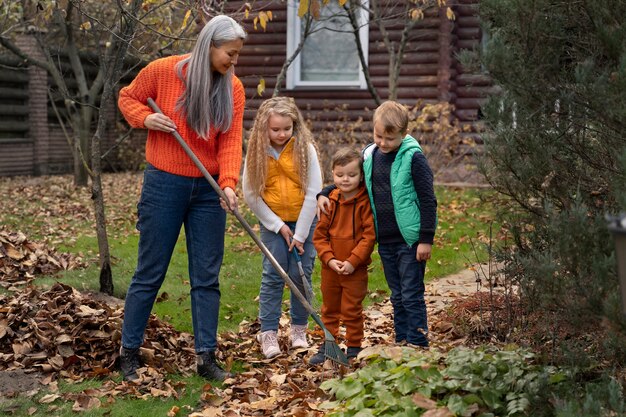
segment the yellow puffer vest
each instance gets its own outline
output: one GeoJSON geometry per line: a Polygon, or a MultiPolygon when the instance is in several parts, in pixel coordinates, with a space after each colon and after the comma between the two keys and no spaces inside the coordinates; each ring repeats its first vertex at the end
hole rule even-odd
{"type": "Polygon", "coordinates": [[[277,160],[272,157],[268,157],[268,172],[262,197],[271,210],[285,222],[297,222],[304,200],[304,194],[299,176],[294,163],[293,152],[295,138],[292,137],[281,152],[277,160]]]}

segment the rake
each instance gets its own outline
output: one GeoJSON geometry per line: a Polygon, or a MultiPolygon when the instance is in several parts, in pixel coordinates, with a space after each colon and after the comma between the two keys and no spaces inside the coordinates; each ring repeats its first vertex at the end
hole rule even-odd
{"type": "Polygon", "coordinates": [[[307,300],[315,310],[317,310],[317,306],[315,302],[314,303],[315,297],[314,292],[312,287],[308,280],[304,271],[301,257],[295,247],[294,250],[291,251],[296,262],[301,281],[304,289],[304,294],[307,300]]]}
{"type": "MultiPolygon", "coordinates": [[[[242,226],[251,237],[279,274],[283,280],[314,320],[322,329],[325,337],[324,344],[324,353],[325,357],[336,363],[348,366],[348,361],[346,355],[337,344],[333,335],[325,326],[322,321],[313,308],[265,245],[254,232],[249,224],[236,208],[232,212],[242,226]]],[[[187,144],[177,130],[170,132],[178,142],[189,157],[194,163],[217,194],[229,205],[226,195],[187,144]]],[[[164,114],[152,98],[147,98],[148,105],[157,113],[164,114]]]]}

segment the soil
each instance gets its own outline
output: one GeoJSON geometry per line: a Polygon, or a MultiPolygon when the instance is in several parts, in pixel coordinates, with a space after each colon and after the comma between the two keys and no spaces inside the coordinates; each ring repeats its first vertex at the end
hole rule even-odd
{"type": "Polygon", "coordinates": [[[2,402],[3,398],[12,397],[18,394],[24,394],[26,395],[37,392],[41,385],[40,381],[41,375],[35,372],[24,370],[14,370],[12,371],[0,371],[0,402],[2,402]]]}

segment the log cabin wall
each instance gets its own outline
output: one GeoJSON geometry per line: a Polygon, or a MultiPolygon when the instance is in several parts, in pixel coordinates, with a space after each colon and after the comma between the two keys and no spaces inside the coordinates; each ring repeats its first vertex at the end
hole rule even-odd
{"type": "MultiPolygon", "coordinates": [[[[427,103],[448,102],[455,106],[454,116],[461,125],[468,128],[463,134],[475,137],[480,129],[480,106],[491,89],[489,77],[465,71],[456,58],[458,51],[480,46],[481,34],[478,16],[478,0],[447,0],[455,12],[456,20],[449,20],[443,11],[432,10],[412,29],[404,56],[398,88],[398,100],[409,106],[415,106],[418,102],[427,103]]],[[[48,102],[47,94],[49,81],[40,68],[19,69],[0,77],[0,98],[8,105],[0,108],[0,127],[9,120],[18,130],[0,137],[0,176],[68,173],[72,171],[71,150],[48,102]],[[19,115],[8,113],[24,109],[28,108],[19,115]]],[[[287,56],[287,0],[263,0],[254,2],[254,12],[245,20],[241,14],[233,16],[242,22],[249,35],[235,71],[245,85],[247,101],[244,124],[245,129],[250,129],[258,107],[264,99],[271,97],[279,73],[287,56]],[[254,30],[252,18],[261,10],[273,12],[273,19],[264,31],[259,25],[254,30]],[[260,78],[265,79],[266,89],[261,96],[256,92],[260,78]]],[[[361,145],[371,140],[370,120],[376,104],[368,89],[348,88],[303,88],[287,89],[283,82],[280,94],[294,97],[317,137],[322,156],[330,155],[340,143],[361,145]]],[[[389,55],[376,24],[370,20],[368,63],[372,80],[382,100],[388,98],[389,55]]],[[[123,153],[113,152],[107,159],[109,169],[121,169],[125,167],[123,153]]],[[[123,132],[111,128],[103,149],[108,149],[123,132]]],[[[388,30],[393,41],[400,39],[402,25],[389,25],[388,30]]],[[[142,151],[145,132],[137,131],[133,136],[134,146],[142,151]]],[[[229,1],[227,13],[243,9],[244,1],[229,1]]]]}
{"type": "MultiPolygon", "coordinates": [[[[463,143],[481,144],[480,106],[491,89],[491,81],[487,76],[471,72],[463,68],[456,56],[461,50],[481,47],[482,36],[478,14],[478,0],[456,0],[448,2],[456,15],[454,21],[447,18],[445,10],[429,10],[422,21],[417,23],[410,33],[401,69],[397,95],[398,100],[410,107],[426,103],[447,102],[454,106],[453,117],[461,128],[460,139],[463,143]]],[[[347,88],[301,88],[287,89],[283,82],[280,94],[293,97],[316,135],[325,173],[329,172],[329,157],[340,144],[364,144],[371,141],[371,119],[376,103],[367,89],[347,88]]],[[[257,108],[263,100],[270,97],[276,84],[276,76],[280,71],[287,54],[287,3],[283,1],[255,2],[255,11],[272,11],[273,18],[264,31],[258,24],[256,30],[251,22],[256,13],[241,21],[249,35],[236,68],[236,72],[245,84],[247,100],[244,127],[250,130],[257,108]],[[262,77],[265,82],[266,91],[260,96],[257,92],[257,85],[262,77]]],[[[370,20],[368,64],[372,81],[382,101],[389,96],[389,54],[379,29],[374,22],[370,20]]],[[[393,42],[399,41],[403,27],[402,23],[387,22],[387,29],[393,42]]],[[[463,149],[469,154],[476,152],[474,144],[463,149]]],[[[245,2],[229,2],[234,11],[245,2]]],[[[462,180],[467,173],[460,173],[458,180],[462,180]]]]}

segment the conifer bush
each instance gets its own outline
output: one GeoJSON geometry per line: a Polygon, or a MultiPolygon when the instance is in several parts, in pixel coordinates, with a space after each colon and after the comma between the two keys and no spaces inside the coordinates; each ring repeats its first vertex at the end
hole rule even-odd
{"type": "MultiPolygon", "coordinates": [[[[626,2],[619,0],[538,0],[530,2],[507,0],[480,0],[480,13],[486,36],[485,48],[479,52],[480,62],[498,87],[499,94],[492,96],[483,109],[487,131],[484,136],[485,156],[482,162],[482,170],[490,184],[509,199],[499,214],[512,226],[513,245],[498,254],[506,266],[505,273],[519,284],[528,312],[539,313],[549,324],[549,331],[530,342],[549,346],[547,360],[577,364],[582,360],[613,365],[625,363],[626,327],[620,312],[614,248],[604,216],[624,210],[626,173],[621,162],[626,145],[626,2]]],[[[465,64],[470,66],[473,61],[466,56],[465,64]]]]}

